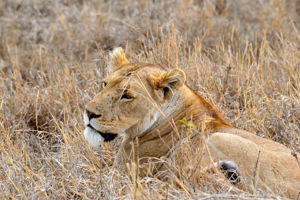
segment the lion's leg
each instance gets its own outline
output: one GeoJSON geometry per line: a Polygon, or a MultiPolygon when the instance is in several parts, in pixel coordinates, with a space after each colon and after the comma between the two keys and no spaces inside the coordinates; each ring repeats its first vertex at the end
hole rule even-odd
{"type": "Polygon", "coordinates": [[[255,192],[257,187],[269,192],[286,196],[295,197],[300,189],[300,169],[296,160],[291,154],[284,152],[280,152],[270,151],[265,149],[253,142],[249,140],[239,136],[227,133],[213,133],[206,142],[208,153],[207,153],[213,161],[224,160],[231,160],[237,164],[245,182],[246,188],[250,191],[255,192]]]}
{"type": "Polygon", "coordinates": [[[224,160],[229,160],[238,166],[241,174],[243,174],[243,180],[247,186],[247,190],[254,192],[258,182],[262,183],[259,176],[259,167],[257,161],[259,158],[261,149],[253,142],[238,136],[226,133],[218,133],[220,132],[212,134],[206,141],[207,149],[207,156],[213,161],[218,163],[224,160]]]}

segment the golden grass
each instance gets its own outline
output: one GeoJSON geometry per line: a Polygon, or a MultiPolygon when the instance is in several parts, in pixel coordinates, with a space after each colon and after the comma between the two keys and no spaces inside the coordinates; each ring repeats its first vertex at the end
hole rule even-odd
{"type": "Polygon", "coordinates": [[[300,151],[300,32],[300,0],[215,0],[185,1],[169,0],[165,1],[127,0],[121,1],[85,0],[71,1],[65,0],[49,1],[21,0],[1,0],[0,5],[0,151],[0,199],[25,199],[146,199],[224,199],[255,199],[268,195],[258,190],[255,195],[233,189],[223,181],[213,176],[204,177],[200,188],[194,188],[183,176],[166,183],[154,177],[135,179],[133,175],[124,176],[109,165],[113,158],[114,152],[105,149],[93,150],[87,144],[82,135],[83,126],[82,113],[84,106],[98,90],[101,79],[105,76],[109,50],[118,46],[126,48],[128,58],[132,61],[141,61],[154,63],[170,67],[178,67],[186,71],[188,78],[188,85],[198,91],[218,108],[233,125],[279,142],[297,151],[300,151]]]}

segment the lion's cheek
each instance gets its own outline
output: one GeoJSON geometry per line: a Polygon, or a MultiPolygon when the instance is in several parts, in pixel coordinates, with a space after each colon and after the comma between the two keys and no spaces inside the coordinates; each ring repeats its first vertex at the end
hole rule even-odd
{"type": "Polygon", "coordinates": [[[103,140],[102,136],[98,133],[92,129],[88,127],[87,126],[84,130],[84,136],[85,138],[88,142],[90,146],[94,147],[98,147],[103,140]]]}
{"type": "Polygon", "coordinates": [[[127,121],[132,122],[126,125],[130,126],[129,127],[125,132],[131,137],[133,137],[141,135],[150,129],[157,120],[160,115],[160,113],[159,112],[155,110],[156,111],[150,112],[147,114],[145,114],[140,117],[135,118],[127,121]]]}

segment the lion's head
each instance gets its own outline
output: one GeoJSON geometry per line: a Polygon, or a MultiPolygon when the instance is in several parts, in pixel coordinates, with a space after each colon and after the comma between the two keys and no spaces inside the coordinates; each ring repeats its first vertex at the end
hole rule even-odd
{"type": "Polygon", "coordinates": [[[103,79],[103,88],[86,106],[86,110],[84,114],[84,121],[85,125],[84,136],[92,146],[98,146],[101,141],[110,141],[119,135],[121,135],[132,138],[140,135],[152,128],[174,112],[177,102],[181,101],[181,97],[178,92],[185,82],[185,75],[183,71],[178,69],[173,69],[165,70],[161,67],[157,65],[138,63],[131,63],[127,61],[125,54],[122,48],[117,48],[111,53],[110,68],[110,73],[107,77],[103,79]],[[169,101],[173,102],[171,107],[169,101]]]}

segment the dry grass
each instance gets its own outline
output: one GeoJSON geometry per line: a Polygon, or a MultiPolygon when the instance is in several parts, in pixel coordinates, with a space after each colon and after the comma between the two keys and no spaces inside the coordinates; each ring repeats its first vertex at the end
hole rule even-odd
{"type": "Polygon", "coordinates": [[[169,0],[165,1],[127,0],[123,1],[81,0],[74,1],[68,0],[42,1],[32,0],[1,0],[0,5],[0,151],[0,199],[23,199],[138,199],[256,199],[267,195],[257,189],[256,195],[238,191],[215,177],[203,177],[202,187],[194,187],[182,177],[171,180],[167,183],[155,178],[134,179],[132,174],[125,176],[120,174],[107,163],[113,156],[113,152],[104,150],[95,151],[88,146],[82,135],[83,126],[82,113],[84,106],[98,90],[98,84],[105,75],[109,50],[117,46],[122,46],[127,49],[127,56],[133,61],[145,61],[172,67],[179,67],[187,72],[188,84],[219,108],[230,122],[237,127],[251,131],[263,137],[277,141],[297,151],[300,145],[300,12],[300,0],[213,0],[185,1],[169,0]]]}

